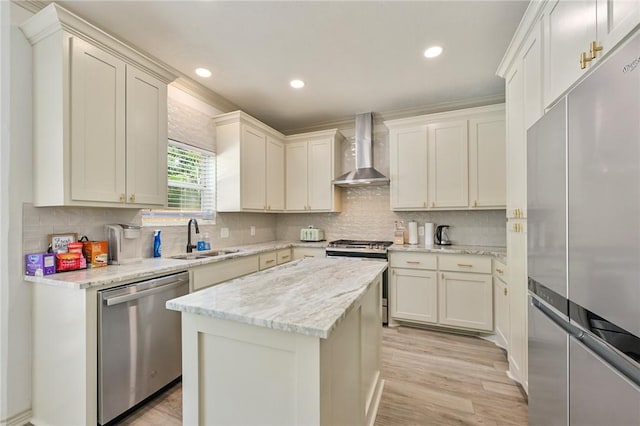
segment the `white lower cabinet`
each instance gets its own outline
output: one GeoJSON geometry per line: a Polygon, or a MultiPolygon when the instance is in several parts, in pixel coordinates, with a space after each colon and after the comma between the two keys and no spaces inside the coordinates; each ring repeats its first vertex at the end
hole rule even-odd
{"type": "Polygon", "coordinates": [[[255,255],[229,259],[190,269],[190,292],[200,290],[223,282],[232,279],[255,272],[259,271],[259,256],[255,255]]]}
{"type": "Polygon", "coordinates": [[[493,328],[493,289],[491,271],[491,258],[484,256],[454,255],[440,255],[412,252],[391,252],[390,257],[389,301],[390,315],[393,320],[404,321],[455,328],[491,332],[493,328]]]}
{"type": "Polygon", "coordinates": [[[393,300],[391,316],[396,319],[432,323],[437,323],[438,319],[438,295],[437,272],[417,269],[413,269],[393,268],[390,283],[390,299],[393,300]]]}
{"type": "Polygon", "coordinates": [[[456,327],[489,331],[493,330],[493,309],[492,279],[491,275],[472,273],[440,272],[439,295],[439,320],[440,324],[456,327]]]}

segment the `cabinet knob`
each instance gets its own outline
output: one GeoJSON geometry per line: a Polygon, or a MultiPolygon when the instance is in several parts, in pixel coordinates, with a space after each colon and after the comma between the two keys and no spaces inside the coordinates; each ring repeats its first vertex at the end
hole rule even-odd
{"type": "Polygon", "coordinates": [[[580,58],[580,67],[581,69],[585,69],[587,65],[587,63],[592,61],[594,59],[593,58],[589,56],[586,52],[582,52],[580,58]]]}
{"type": "Polygon", "coordinates": [[[603,46],[598,46],[596,41],[592,41],[590,44],[590,51],[591,57],[592,59],[596,58],[597,51],[598,52],[603,50],[603,46]]]}
{"type": "Polygon", "coordinates": [[[507,288],[505,287],[503,291],[505,296],[507,296],[508,292],[507,288]]]}
{"type": "Polygon", "coordinates": [[[126,198],[125,199],[125,194],[120,194],[119,201],[123,203],[124,203],[126,198]]]}
{"type": "Polygon", "coordinates": [[[501,275],[505,272],[501,269],[499,268],[498,268],[496,268],[496,272],[501,275]]]}
{"type": "Polygon", "coordinates": [[[131,202],[135,202],[135,194],[131,194],[129,198],[130,203],[131,202]]]}

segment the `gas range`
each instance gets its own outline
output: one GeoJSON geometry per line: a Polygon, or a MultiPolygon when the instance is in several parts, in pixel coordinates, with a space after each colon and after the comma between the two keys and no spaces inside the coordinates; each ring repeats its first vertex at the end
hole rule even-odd
{"type": "Polygon", "coordinates": [[[338,256],[361,257],[368,257],[387,258],[387,248],[394,243],[390,241],[379,241],[351,240],[341,239],[339,240],[331,241],[326,248],[326,252],[327,256],[338,256]]]}

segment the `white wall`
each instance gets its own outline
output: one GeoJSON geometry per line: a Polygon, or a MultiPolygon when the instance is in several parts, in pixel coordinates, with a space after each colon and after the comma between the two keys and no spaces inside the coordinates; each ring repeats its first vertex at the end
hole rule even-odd
{"type": "Polygon", "coordinates": [[[2,245],[0,274],[1,302],[0,317],[1,328],[0,339],[1,386],[0,424],[22,423],[28,419],[31,402],[31,286],[23,281],[22,234],[22,204],[31,200],[31,53],[30,45],[17,26],[29,17],[30,13],[12,3],[2,1],[1,5],[2,35],[2,98],[1,182],[0,194],[2,207],[0,227],[2,245]]]}

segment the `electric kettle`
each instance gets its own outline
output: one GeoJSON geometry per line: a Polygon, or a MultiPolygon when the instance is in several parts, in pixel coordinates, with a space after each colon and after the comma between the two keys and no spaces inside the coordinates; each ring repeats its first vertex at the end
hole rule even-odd
{"type": "Polygon", "coordinates": [[[448,231],[449,225],[440,225],[436,227],[435,238],[435,243],[438,245],[451,245],[451,241],[449,239],[448,235],[448,231]]]}

